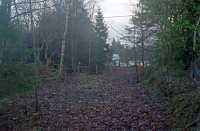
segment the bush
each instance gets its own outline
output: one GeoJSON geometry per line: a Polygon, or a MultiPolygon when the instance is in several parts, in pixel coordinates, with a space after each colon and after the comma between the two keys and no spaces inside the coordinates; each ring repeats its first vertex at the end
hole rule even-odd
{"type": "Polygon", "coordinates": [[[174,128],[183,128],[187,125],[196,120],[199,112],[200,102],[200,95],[198,91],[193,91],[189,92],[186,92],[182,94],[177,95],[172,98],[171,99],[169,102],[169,111],[172,115],[171,119],[171,123],[170,125],[174,128]]]}
{"type": "Polygon", "coordinates": [[[17,93],[21,93],[29,90],[32,88],[34,80],[33,76],[33,65],[29,64],[15,63],[10,63],[8,64],[4,64],[0,65],[0,96],[3,97],[13,95],[17,93]]]}
{"type": "Polygon", "coordinates": [[[166,104],[166,110],[170,115],[170,125],[172,129],[183,128],[197,119],[198,114],[200,110],[200,94],[193,80],[189,77],[188,72],[170,72],[168,78],[168,82],[166,77],[166,73],[160,73],[152,70],[151,74],[148,74],[145,81],[144,82],[146,86],[148,91],[151,91],[156,95],[162,96],[163,99],[166,104]]]}

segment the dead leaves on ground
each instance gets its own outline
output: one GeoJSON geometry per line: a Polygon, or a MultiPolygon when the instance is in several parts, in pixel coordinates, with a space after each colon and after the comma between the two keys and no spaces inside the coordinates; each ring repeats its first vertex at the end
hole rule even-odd
{"type": "MultiPolygon", "coordinates": [[[[166,120],[163,113],[160,109],[159,104],[156,104],[156,101],[152,102],[150,98],[145,94],[143,89],[135,85],[130,86],[128,82],[127,78],[133,78],[131,73],[121,70],[115,72],[111,74],[107,74],[96,76],[89,76],[82,74],[76,77],[67,85],[62,84],[58,84],[51,85],[51,88],[45,87],[45,86],[40,90],[39,94],[41,109],[40,113],[31,113],[28,120],[22,118],[28,117],[24,115],[19,117],[15,122],[9,130],[16,129],[20,131],[31,131],[36,129],[40,129],[42,131],[67,131],[65,130],[74,131],[89,131],[120,130],[145,130],[150,129],[154,130],[159,129],[167,129],[166,120]]],[[[21,99],[18,100],[19,103],[15,105],[15,109],[11,110],[17,114],[13,115],[18,117],[17,111],[21,109],[20,103],[21,99]]],[[[32,100],[32,97],[27,97],[27,101],[32,100]]],[[[32,101],[27,103],[31,105],[32,101]]]]}

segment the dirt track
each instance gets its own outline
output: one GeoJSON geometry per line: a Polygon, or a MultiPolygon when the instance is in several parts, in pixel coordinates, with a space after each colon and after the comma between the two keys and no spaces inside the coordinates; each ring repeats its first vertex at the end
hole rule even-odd
{"type": "Polygon", "coordinates": [[[45,83],[39,92],[39,96],[41,108],[39,113],[34,113],[33,110],[34,101],[33,96],[24,96],[19,98],[9,106],[9,115],[4,115],[7,117],[0,117],[1,121],[7,121],[0,127],[0,131],[50,131],[109,131],[113,130],[126,131],[145,130],[150,129],[154,130],[161,129],[167,129],[167,126],[165,116],[160,107],[161,103],[153,98],[151,94],[147,93],[140,85],[134,82],[134,74],[129,70],[126,69],[122,70],[118,70],[98,76],[92,75],[89,76],[84,74],[74,76],[72,80],[68,83],[67,82],[63,83],[51,82],[45,83]]]}

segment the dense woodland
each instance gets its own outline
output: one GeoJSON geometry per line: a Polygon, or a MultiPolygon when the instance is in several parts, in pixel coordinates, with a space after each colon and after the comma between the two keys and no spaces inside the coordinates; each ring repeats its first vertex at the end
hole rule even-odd
{"type": "MultiPolygon", "coordinates": [[[[170,120],[170,124],[173,128],[177,128],[182,127],[184,131],[189,127],[193,126],[197,124],[198,125],[199,99],[198,87],[199,75],[199,26],[200,22],[199,11],[200,4],[198,0],[189,0],[191,1],[183,0],[166,0],[162,1],[152,0],[151,1],[145,0],[141,0],[139,5],[138,5],[140,9],[133,18],[134,27],[139,31],[141,40],[143,40],[149,36],[149,34],[154,35],[154,42],[152,50],[151,67],[151,76],[147,75],[148,79],[146,82],[156,87],[156,91],[157,89],[166,99],[167,97],[169,111],[174,116],[170,120]]],[[[144,48],[142,41],[141,46],[144,48]]]]}
{"type": "Polygon", "coordinates": [[[5,131],[20,130],[18,131],[53,130],[51,131],[60,130],[125,130],[129,131],[134,130],[165,130],[176,129],[181,130],[200,129],[200,96],[199,91],[200,69],[200,0],[139,0],[138,5],[132,7],[137,9],[132,12],[131,25],[125,27],[125,30],[119,39],[113,39],[111,43],[108,43],[109,31],[109,26],[106,25],[105,18],[101,9],[98,5],[98,1],[92,0],[0,0],[0,130],[5,131]],[[125,63],[127,67],[121,66],[117,67],[112,64],[112,58],[113,54],[118,54],[121,58],[121,63],[125,63]],[[130,43],[124,46],[123,41],[130,43]],[[52,118],[55,122],[49,122],[52,118]],[[52,102],[57,100],[57,104],[52,102]],[[134,62],[133,66],[130,62],[134,62]]]}
{"type": "Polygon", "coordinates": [[[106,49],[109,47],[106,45],[107,33],[107,28],[103,20],[103,16],[100,8],[95,15],[93,12],[94,1],[30,1],[12,1],[3,0],[1,3],[1,56],[1,79],[2,91],[5,90],[9,93],[13,93],[13,89],[20,90],[26,89],[32,86],[36,80],[38,75],[43,75],[50,70],[56,70],[59,76],[64,75],[64,72],[74,72],[78,70],[78,66],[85,66],[89,67],[91,73],[95,71],[97,65],[98,67],[99,73],[104,67],[107,57],[106,49]],[[31,83],[28,86],[27,83],[31,83]]]}

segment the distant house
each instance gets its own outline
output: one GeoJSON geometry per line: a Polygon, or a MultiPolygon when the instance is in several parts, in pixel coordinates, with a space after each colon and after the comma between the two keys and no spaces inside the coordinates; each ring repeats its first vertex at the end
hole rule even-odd
{"type": "Polygon", "coordinates": [[[119,54],[113,54],[112,58],[112,62],[113,66],[120,66],[120,58],[119,54]]]}

